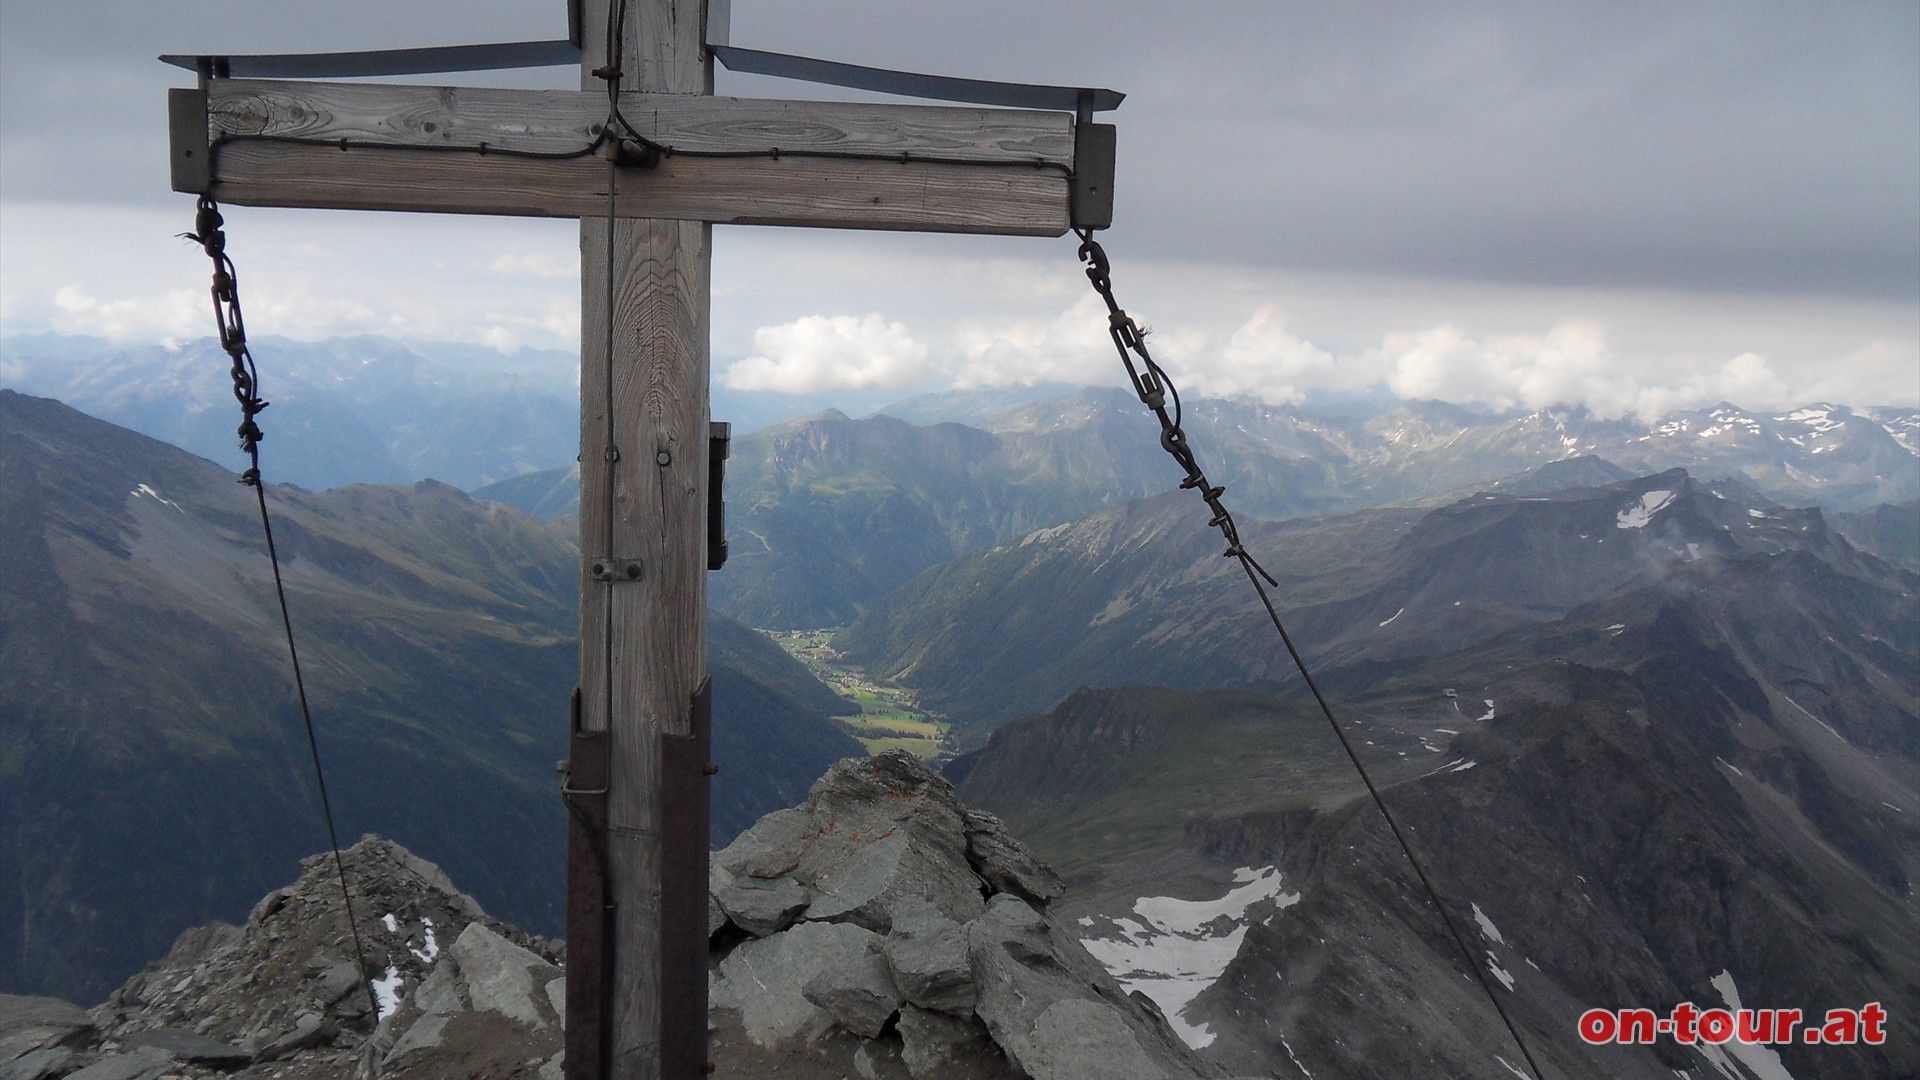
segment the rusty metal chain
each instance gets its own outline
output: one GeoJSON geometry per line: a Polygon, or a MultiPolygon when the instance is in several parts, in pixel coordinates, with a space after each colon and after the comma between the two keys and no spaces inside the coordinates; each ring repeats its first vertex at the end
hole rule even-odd
{"type": "Polygon", "coordinates": [[[1182,406],[1176,385],[1152,357],[1146,343],[1147,332],[1118,305],[1113,293],[1110,262],[1102,246],[1094,239],[1092,229],[1075,229],[1081,240],[1078,253],[1090,282],[1109,310],[1109,332],[1138,396],[1162,425],[1160,443],[1186,473],[1179,487],[1197,490],[1213,515],[1208,525],[1219,529],[1228,545],[1222,556],[1235,559],[1274,587],[1279,584],[1246,550],[1238,534],[1236,523],[1221,499],[1226,489],[1210,482],[1199,465],[1182,425],[1182,406]]]}
{"type": "Polygon", "coordinates": [[[234,397],[241,407],[242,421],[237,430],[241,449],[249,455],[250,466],[241,474],[240,483],[260,487],[259,446],[263,433],[254,418],[270,404],[259,395],[257,369],[249,351],[239,296],[236,268],[225,250],[224,220],[214,199],[202,194],[197,201],[195,231],[181,235],[199,244],[214,262],[211,292],[220,344],[230,357],[234,397]]]}

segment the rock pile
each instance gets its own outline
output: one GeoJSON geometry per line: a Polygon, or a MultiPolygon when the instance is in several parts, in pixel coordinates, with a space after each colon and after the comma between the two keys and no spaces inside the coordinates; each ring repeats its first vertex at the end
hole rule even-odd
{"type": "MultiPolygon", "coordinates": [[[[1127,994],[1046,910],[1065,886],[993,817],[962,806],[950,785],[910,754],[894,752],[835,764],[799,807],[770,814],[713,858],[709,900],[711,1055],[719,1078],[791,1077],[797,1080],[1166,1080],[1209,1075],[1145,997],[1127,994]]],[[[371,991],[360,976],[330,855],[308,859],[298,882],[265,896],[242,927],[214,924],[183,933],[167,958],[133,978],[90,1014],[51,999],[0,997],[0,1080],[372,1080],[561,1079],[565,1006],[560,947],[492,920],[434,866],[391,842],[370,836],[343,854],[373,978],[371,991]]]]}
{"type": "Polygon", "coordinates": [[[715,967],[710,979],[714,1058],[720,1076],[856,1077],[897,1080],[1158,1080],[1209,1075],[1145,997],[1128,994],[1045,909],[1065,886],[992,816],[963,807],[950,785],[910,754],[893,752],[837,763],[813,788],[803,806],[770,814],[713,858],[709,923],[715,967]]]}
{"type": "MultiPolygon", "coordinates": [[[[551,1003],[543,1005],[544,1034],[512,1027],[527,1011],[489,1012],[512,994],[513,975],[500,973],[517,963],[554,972],[558,947],[491,919],[436,866],[390,841],[369,836],[342,854],[372,981],[363,982],[331,854],[304,859],[299,880],[262,898],[243,926],[213,923],[181,934],[167,957],[132,978],[90,1014],[50,999],[0,998],[0,1080],[148,1080],[226,1076],[280,1080],[337,1080],[369,1073],[391,1057],[407,1068],[389,1070],[395,1076],[515,1075],[494,1058],[511,1055],[513,1069],[537,1054],[536,1068],[559,1050],[558,1021],[551,1003]],[[485,1072],[438,1072],[434,1022],[401,1044],[430,1005],[444,1012],[450,999],[475,1016],[498,1018],[507,1037],[474,1031],[473,1045],[492,1048],[485,1072]]],[[[545,988],[534,978],[533,994],[545,1002],[545,988]]]]}

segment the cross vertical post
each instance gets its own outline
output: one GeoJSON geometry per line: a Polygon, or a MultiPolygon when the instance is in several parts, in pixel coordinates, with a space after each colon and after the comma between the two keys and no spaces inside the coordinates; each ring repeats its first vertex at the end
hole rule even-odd
{"type": "MultiPolygon", "coordinates": [[[[569,980],[568,1080],[696,1077],[706,1065],[706,597],[711,223],[616,216],[610,204],[605,215],[580,217],[583,310],[581,364],[581,695],[576,740],[605,739],[605,828],[598,839],[579,829],[570,837],[570,863],[604,858],[604,912],[595,912],[592,894],[569,901],[569,971],[585,973],[579,1001],[569,980]]],[[[621,91],[710,96],[713,70],[704,46],[705,0],[584,0],[581,19],[583,91],[605,91],[612,66],[621,91]]],[[[608,161],[608,197],[649,180],[643,169],[608,161]]]]}

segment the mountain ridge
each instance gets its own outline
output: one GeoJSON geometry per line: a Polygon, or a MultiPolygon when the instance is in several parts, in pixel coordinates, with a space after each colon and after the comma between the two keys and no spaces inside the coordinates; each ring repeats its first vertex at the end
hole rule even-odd
{"type": "MultiPolygon", "coordinates": [[[[221,466],[48,400],[0,390],[0,545],[10,558],[0,595],[0,846],[8,867],[36,888],[0,890],[0,989],[89,996],[161,950],[175,931],[249,903],[299,857],[323,844],[314,782],[253,494],[221,466]]],[[[319,494],[272,482],[267,492],[329,788],[342,832],[391,834],[466,877],[502,916],[538,932],[559,927],[564,820],[552,764],[566,754],[566,703],[577,678],[578,552],[570,532],[432,481],[405,488],[356,485],[319,494]]],[[[751,630],[719,619],[710,638],[715,724],[714,835],[723,841],[773,807],[787,805],[833,760],[862,752],[827,716],[844,705],[799,664],[751,630]]]]}

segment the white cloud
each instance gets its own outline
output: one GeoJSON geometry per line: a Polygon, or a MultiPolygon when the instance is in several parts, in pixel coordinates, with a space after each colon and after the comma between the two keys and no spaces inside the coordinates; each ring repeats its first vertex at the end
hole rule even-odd
{"type": "Polygon", "coordinates": [[[1053,318],[1025,318],[993,323],[970,319],[958,323],[954,336],[960,363],[954,384],[961,388],[998,387],[1049,382],[1108,384],[1114,380],[1118,361],[1107,330],[1108,318],[1103,302],[1090,293],[1053,318]]]}
{"type": "Polygon", "coordinates": [[[1614,418],[1636,410],[1642,387],[1617,363],[1603,329],[1592,323],[1572,321],[1559,324],[1543,336],[1513,333],[1477,339],[1455,324],[1449,322],[1423,331],[1388,334],[1372,356],[1384,362],[1386,386],[1401,397],[1420,399],[1429,398],[1499,409],[1583,405],[1599,415],[1614,418]]]}
{"type": "Polygon", "coordinates": [[[99,300],[78,285],[68,284],[56,290],[52,299],[51,328],[59,332],[103,337],[116,342],[204,336],[212,332],[213,311],[207,294],[185,289],[160,294],[109,301],[99,300]]]}
{"type": "Polygon", "coordinates": [[[496,324],[488,327],[481,333],[481,342],[504,354],[514,352],[522,343],[518,336],[505,327],[496,324]]]}
{"type": "MultiPolygon", "coordinates": [[[[1310,390],[1339,384],[1360,373],[1363,363],[1343,363],[1331,353],[1288,331],[1273,304],[1262,306],[1230,336],[1216,363],[1195,374],[1194,389],[1211,395],[1225,397],[1247,394],[1273,405],[1296,404],[1304,400],[1310,390]]],[[[1358,386],[1373,380],[1361,373],[1358,386]]]]}
{"type": "Polygon", "coordinates": [[[918,384],[936,373],[929,347],[913,338],[904,324],[889,321],[877,313],[864,316],[809,316],[784,324],[759,328],[754,335],[755,354],[729,364],[720,379],[726,387],[737,390],[808,394],[840,389],[901,388],[918,384]]]}
{"type": "Polygon", "coordinates": [[[1764,408],[1807,403],[1795,399],[1785,382],[1773,371],[1767,358],[1748,351],[1728,360],[1718,369],[1695,373],[1682,380],[1679,385],[1647,387],[1639,391],[1633,411],[1647,420],[1678,409],[1726,401],[1745,407],[1764,408]]]}
{"type": "Polygon", "coordinates": [[[1723,401],[1762,408],[1791,403],[1796,396],[1766,357],[1748,350],[1714,366],[1711,359],[1679,357],[1642,357],[1632,365],[1615,354],[1602,327],[1586,322],[1565,322],[1543,336],[1512,334],[1473,338],[1454,323],[1419,332],[1389,334],[1375,354],[1387,361],[1386,387],[1404,398],[1429,398],[1496,409],[1582,407],[1605,419],[1634,415],[1649,421],[1675,410],[1723,401]]]}
{"type": "Polygon", "coordinates": [[[489,261],[488,269],[503,274],[557,280],[577,279],[580,267],[577,259],[566,258],[554,252],[536,250],[500,255],[489,261]]]}

